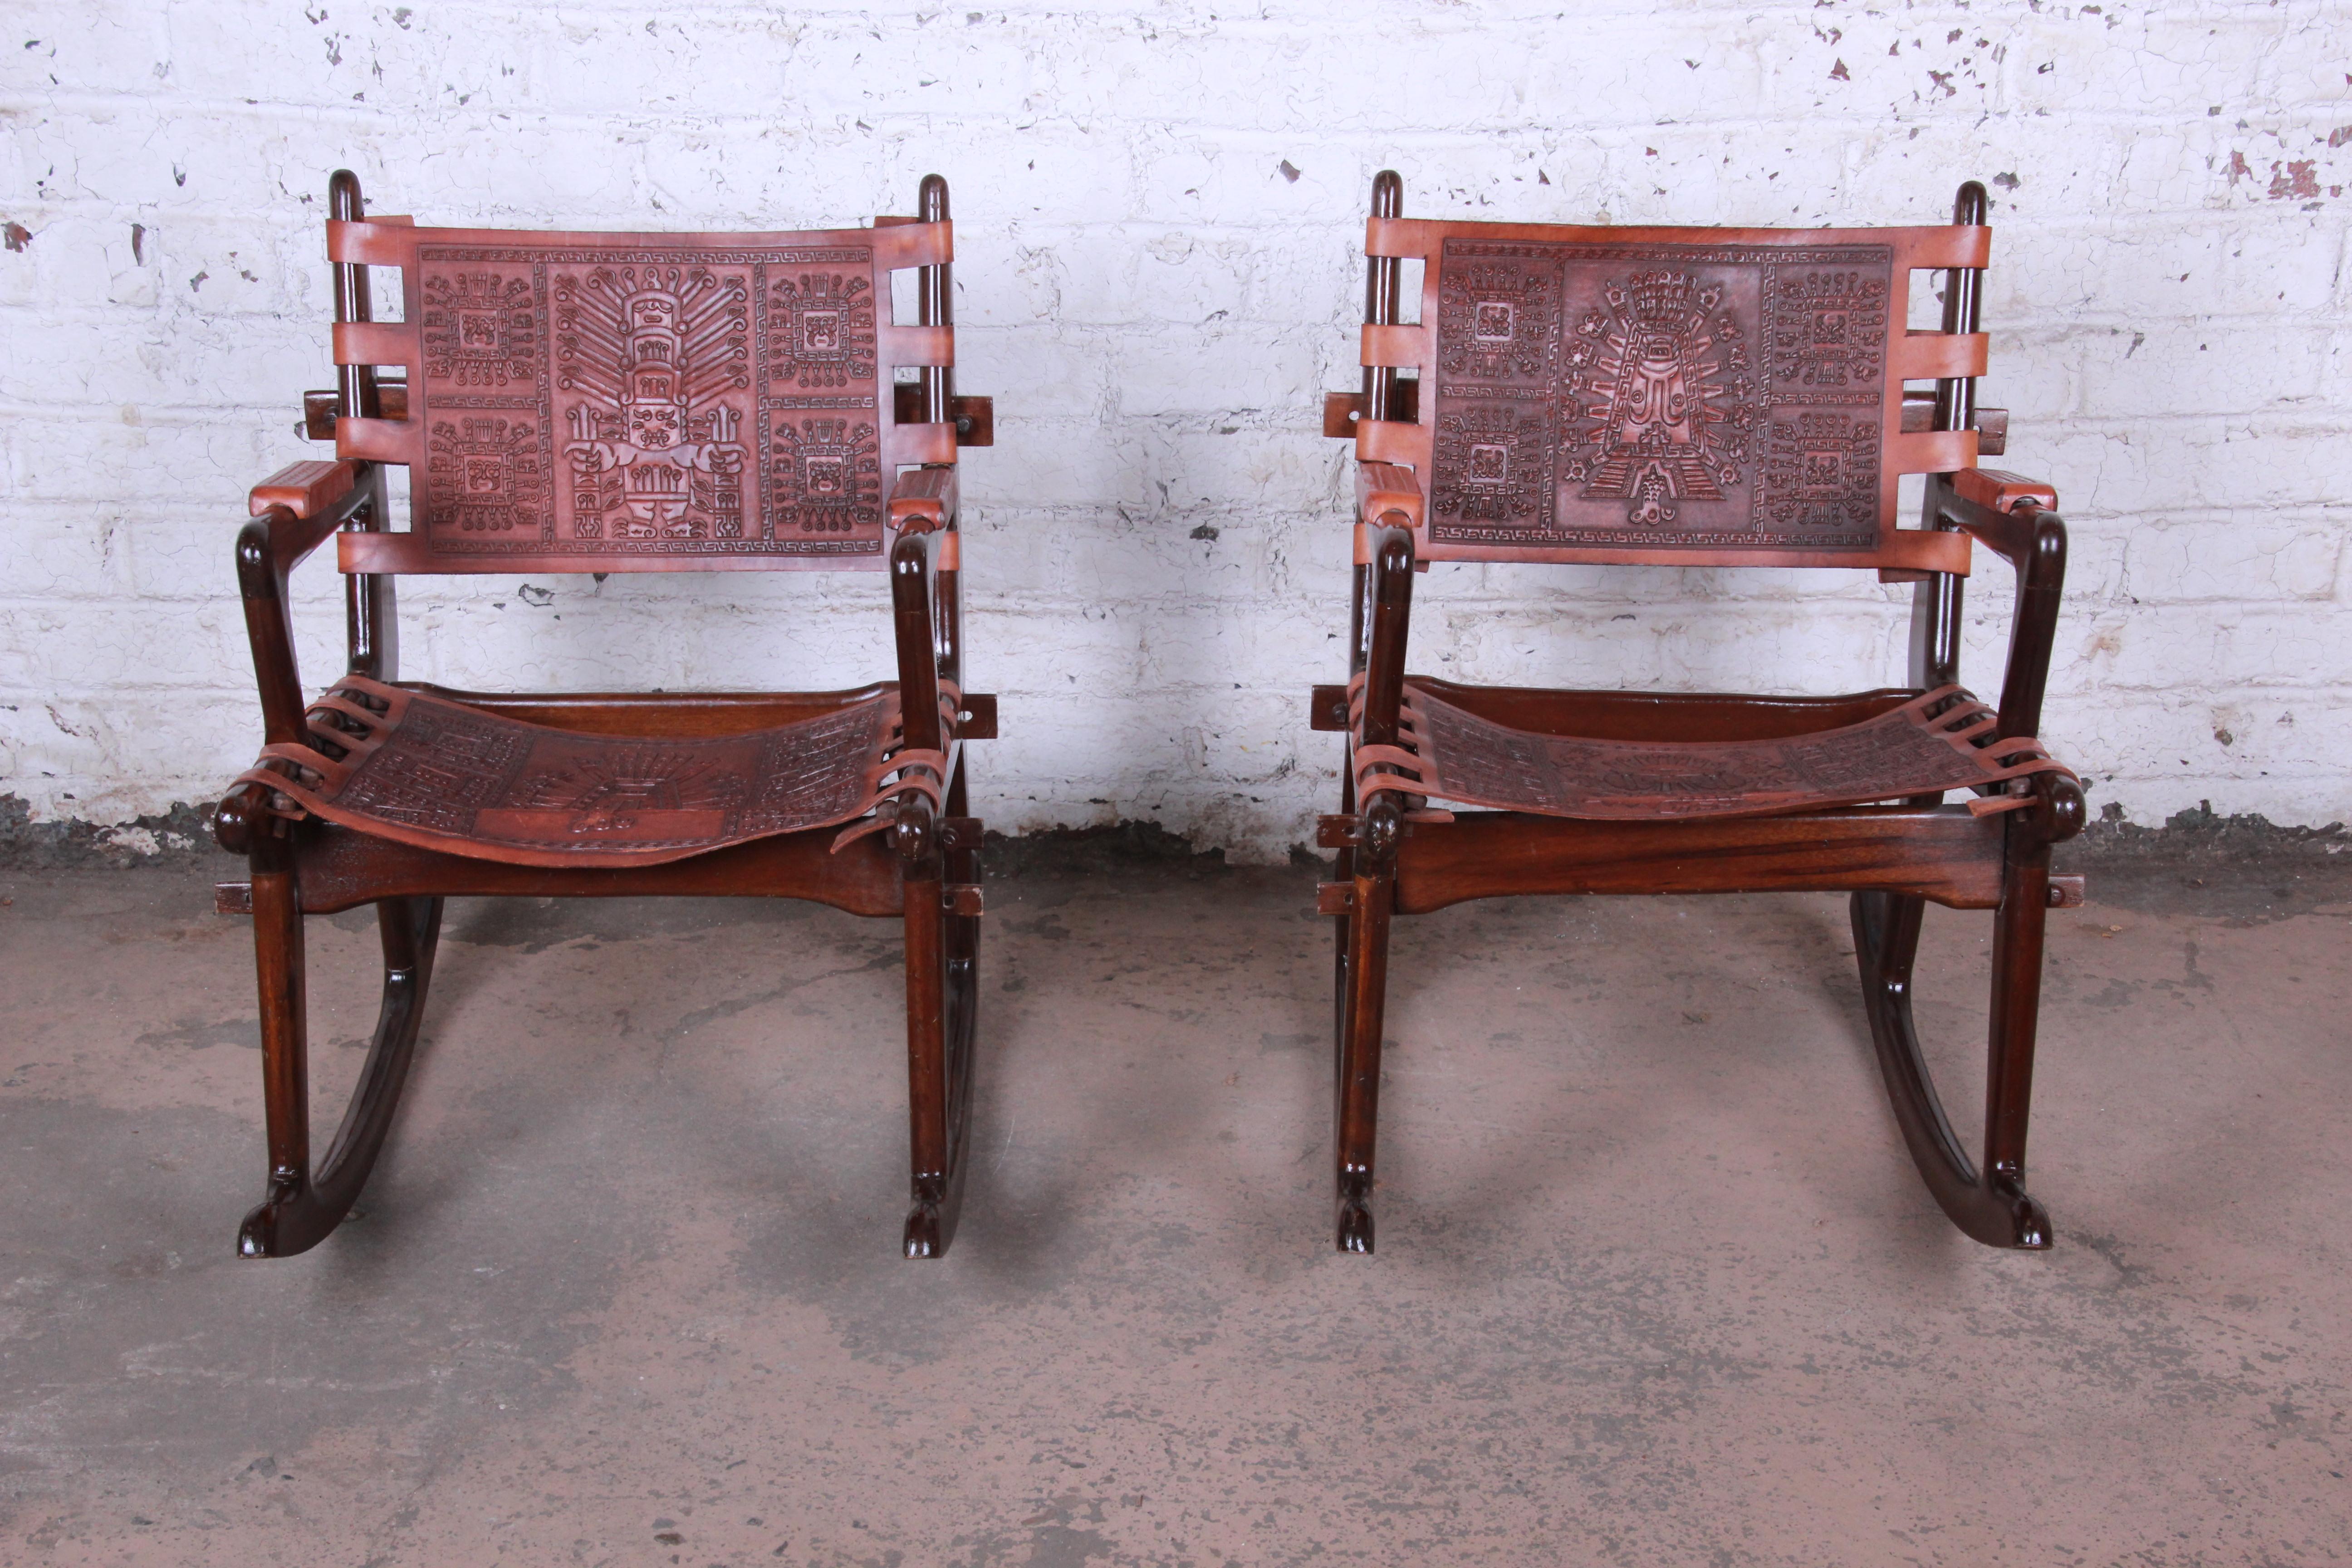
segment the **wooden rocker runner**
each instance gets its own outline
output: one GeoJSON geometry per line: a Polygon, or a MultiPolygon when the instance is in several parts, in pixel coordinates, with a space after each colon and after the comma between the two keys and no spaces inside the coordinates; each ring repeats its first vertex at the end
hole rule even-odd
{"type": "Polygon", "coordinates": [[[349,1212],[381,1148],[418,1037],[446,895],[736,895],[804,899],[904,924],[913,1201],[902,1237],[908,1257],[938,1257],[951,1240],[961,1201],[971,1100],[982,824],[969,816],[961,742],[994,737],[994,699],[962,691],[957,448],[992,444],[990,400],[955,396],[948,191],[938,175],[922,181],[919,215],[836,231],[758,234],[549,233],[418,228],[407,218],[364,217],[357,178],[340,171],[330,184],[338,388],[305,398],[308,433],[336,443],[337,461],[297,463],[255,488],[236,561],[261,697],[266,745],[218,808],[218,841],[250,859],[251,881],[223,885],[220,907],[255,918],[269,1165],[268,1193],[239,1232],[244,1256],[283,1257],[316,1246],[349,1212]],[[488,694],[399,679],[394,580],[398,574],[815,569],[888,572],[898,679],[854,689],[814,693],[488,694]],[[382,1011],[354,1097],[326,1156],[313,1164],[308,1120],[303,916],[376,906],[385,964],[382,1011]],[[332,537],[346,577],[347,671],[306,705],[295,662],[286,584],[295,565],[332,537]],[[372,320],[369,267],[401,270],[402,321],[372,320]],[[383,469],[410,467],[410,526],[392,527],[383,469]],[[891,273],[917,272],[918,324],[891,320],[891,273]]]}
{"type": "Polygon", "coordinates": [[[1468,900],[1507,895],[1811,889],[1849,891],[1865,1010],[1901,1132],[1933,1195],[1959,1229],[1994,1247],[2046,1247],[2050,1221],[2022,1183],[2046,910],[2081,900],[2080,879],[2050,877],[2050,849],[2083,826],[2080,783],[2036,741],[2064,568],[2066,536],[2051,489],[1975,465],[2005,444],[2006,416],[1974,405],[1987,352],[1977,301],[1990,242],[1982,186],[1963,184],[1950,226],[1807,231],[1539,226],[1403,220],[1398,175],[1374,182],[1360,391],[1327,399],[1325,433],[1356,441],[1358,509],[1350,683],[1315,689],[1313,724],[1349,736],[1340,811],[1319,829],[1339,867],[1319,906],[1337,918],[1338,1247],[1372,1251],[1376,1120],[1391,921],[1468,900]],[[1405,673],[1412,574],[1433,561],[1867,568],[1916,584],[1909,685],[1830,698],[1477,688],[1405,673]],[[1925,901],[1995,911],[1989,1080],[1982,1161],[1963,1150],[1937,1097],[1913,1024],[1910,982],[1925,901]],[[2008,560],[2018,578],[2011,650],[1998,705],[1982,704],[1958,684],[1962,585],[1977,542],[2008,560]],[[1913,268],[1946,272],[1942,331],[1906,330],[1913,268]],[[1897,527],[1897,479],[1927,475],[1923,526],[1897,527]],[[1423,263],[1418,323],[1400,321],[1402,262],[1423,263]]]}

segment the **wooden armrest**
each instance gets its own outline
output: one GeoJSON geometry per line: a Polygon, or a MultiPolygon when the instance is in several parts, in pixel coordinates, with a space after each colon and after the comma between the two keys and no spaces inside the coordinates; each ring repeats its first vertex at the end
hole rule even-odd
{"type": "Polygon", "coordinates": [[[888,501],[889,522],[893,530],[933,530],[944,528],[955,516],[958,504],[958,470],[950,465],[913,469],[900,475],[888,501]]]}
{"type": "Polygon", "coordinates": [[[2027,503],[2042,510],[2057,510],[2058,498],[2053,487],[2011,472],[1998,469],[1967,468],[1953,473],[1949,478],[1953,491],[1963,499],[2005,514],[2027,503]]]}
{"type": "MultiPolygon", "coordinates": [[[[1326,437],[1349,438],[1356,436],[1358,421],[1364,417],[1364,398],[1361,393],[1335,392],[1325,395],[1322,432],[1326,437]]],[[[1418,418],[1418,381],[1400,378],[1394,384],[1393,393],[1395,419],[1402,423],[1415,423],[1418,418]]]]}
{"type": "Polygon", "coordinates": [[[1356,481],[1359,520],[1375,525],[1389,512],[1402,512],[1414,528],[1421,526],[1424,514],[1424,499],[1417,478],[1412,469],[1393,463],[1359,462],[1356,481]]]}
{"type": "Polygon", "coordinates": [[[347,458],[331,461],[309,460],[289,464],[252,488],[249,497],[249,515],[259,516],[273,507],[283,507],[305,521],[322,515],[352,492],[357,481],[357,463],[347,458]]]}

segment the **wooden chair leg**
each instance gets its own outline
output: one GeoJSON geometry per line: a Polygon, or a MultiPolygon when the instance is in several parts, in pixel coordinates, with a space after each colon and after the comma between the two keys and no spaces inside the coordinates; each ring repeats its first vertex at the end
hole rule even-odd
{"type": "Polygon", "coordinates": [[[2002,900],[1995,915],[1985,1155],[1982,1171],[1969,1160],[1944,1110],[1922,1053],[1913,1016],[1911,981],[1925,900],[1912,896],[1868,892],[1853,895],[1853,927],[1872,1036],[1898,1125],[1916,1163],[1938,1204],[1964,1234],[1990,1246],[2040,1250],[2052,1245],[2048,1214],[2022,1187],[2023,1162],[2048,897],[2048,845],[2028,842],[2013,823],[2002,900]]]}
{"type": "MultiPolygon", "coordinates": [[[[942,1251],[952,1235],[963,1199],[974,1089],[981,916],[948,912],[944,917],[943,981],[944,992],[944,1075],[947,1158],[940,1247],[942,1251]]],[[[977,844],[951,848],[945,857],[950,882],[978,886],[982,874],[977,844]]]]}
{"type": "Polygon", "coordinates": [[[287,1257],[307,1250],[329,1235],[348,1213],[371,1172],[389,1129],[413,1058],[437,942],[443,904],[439,899],[386,900],[377,906],[384,966],[383,991],[375,1032],[357,1085],[335,1137],[315,1173],[310,1162],[304,942],[299,896],[290,869],[257,870],[253,886],[269,1170],[267,1196],[241,1223],[237,1250],[245,1258],[287,1257]]]}
{"type": "Polygon", "coordinates": [[[961,1208],[969,1119],[971,1036],[974,1018],[976,933],[951,937],[950,927],[959,922],[945,910],[943,883],[931,879],[904,883],[912,1205],[903,1228],[903,1252],[908,1259],[941,1257],[951,1241],[961,1208]]]}
{"type": "Polygon", "coordinates": [[[1360,862],[1353,879],[1354,909],[1343,924],[1345,944],[1339,963],[1343,994],[1339,1018],[1336,1162],[1338,1184],[1337,1247],[1343,1252],[1369,1254],[1374,1250],[1374,1225],[1370,1204],[1374,1180],[1374,1161],[1389,936],[1395,891],[1392,871],[1368,872],[1360,862]]]}

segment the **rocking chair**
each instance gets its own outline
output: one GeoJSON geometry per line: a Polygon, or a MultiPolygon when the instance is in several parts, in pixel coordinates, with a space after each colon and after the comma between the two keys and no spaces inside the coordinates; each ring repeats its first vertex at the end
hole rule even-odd
{"type": "Polygon", "coordinates": [[[1569,226],[1403,220],[1401,179],[1384,171],[1373,184],[1360,391],[1327,399],[1325,433],[1356,441],[1358,517],[1349,684],[1315,688],[1313,726],[1349,736],[1340,813],[1322,819],[1318,841],[1339,858],[1318,907],[1336,917],[1338,1247],[1372,1251],[1375,1133],[1391,921],[1469,900],[1518,894],[1846,890],[1870,1030],[1903,1136],[1935,1199],[1962,1232],[1992,1247],[2047,1247],[2051,1225],[2022,1180],[2046,910],[2082,900],[2080,879],[2050,876],[2050,852],[2084,820],[2080,783],[2036,742],[2067,547],[2053,489],[1976,463],[2005,444],[2006,416],[1974,404],[1988,350],[1977,319],[1990,239],[1981,185],[1961,185],[1950,226],[1806,231],[1569,226]],[[1432,561],[1876,568],[1884,580],[1915,582],[1909,685],[1842,696],[1793,698],[1473,687],[1405,673],[1412,574],[1432,561]],[[1910,980],[1925,902],[1995,912],[1984,1156],[1972,1163],[1940,1107],[1913,1024],[1910,980]],[[1998,709],[1958,686],[1962,582],[1979,542],[2015,568],[2018,597],[1998,709]],[[1941,332],[1906,330],[1913,268],[1946,272],[1941,332]],[[1927,474],[1923,526],[1896,526],[1897,478],[1927,474]],[[1404,259],[1423,263],[1419,324],[1399,323],[1404,259]]]}
{"type": "Polygon", "coordinates": [[[919,217],[878,217],[872,227],[787,234],[544,233],[415,227],[408,217],[363,217],[358,180],[339,171],[330,188],[338,388],[306,396],[307,433],[334,441],[338,460],[298,463],[257,485],[235,552],[268,742],[217,810],[218,842],[250,859],[250,882],[223,884],[218,906],[255,920],[269,1167],[266,1199],[242,1223],[240,1253],[278,1258],[311,1248],[346,1216],[383,1144],[419,1034],[446,896],[732,895],[800,898],[904,923],[913,1196],[902,1239],[908,1258],[940,1256],[951,1240],[961,1200],[971,1092],[982,825],[968,816],[961,742],[994,737],[994,699],[962,691],[956,448],[992,443],[990,401],[954,395],[948,191],[938,175],[921,182],[919,217]],[[399,679],[394,593],[397,574],[786,569],[887,570],[898,679],[853,689],[814,693],[486,694],[399,679]],[[378,910],[384,968],[381,1017],[341,1131],[314,1169],[308,1120],[303,920],[368,904],[378,910]],[[307,705],[296,667],[286,584],[293,567],[332,537],[346,577],[348,669],[307,705]],[[402,321],[373,321],[367,268],[401,269],[402,321]],[[411,468],[410,527],[390,526],[384,469],[411,468]],[[914,268],[919,325],[893,322],[890,276],[914,268]]]}

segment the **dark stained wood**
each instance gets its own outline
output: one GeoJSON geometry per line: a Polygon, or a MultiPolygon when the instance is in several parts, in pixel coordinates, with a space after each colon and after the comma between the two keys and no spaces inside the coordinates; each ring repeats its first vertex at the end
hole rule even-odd
{"type": "MultiPolygon", "coordinates": [[[[1318,887],[1317,906],[1335,920],[1336,1241],[1342,1251],[1370,1252],[1388,935],[1393,919],[1497,896],[1832,890],[1851,893],[1865,1008],[1892,1104],[1919,1172],[1944,1210],[1967,1235],[1997,1247],[2049,1245],[2049,1219],[2023,1187],[2026,1130],[2046,912],[2084,897],[2078,879],[2052,879],[2052,846],[2076,833],[2084,818],[2080,786],[2062,769],[1979,787],[2011,792],[2000,815],[1978,816],[1934,793],[1898,805],[1796,805],[1773,816],[1612,820],[1496,810],[1433,811],[1411,788],[1446,784],[1442,752],[1408,747],[1343,769],[1339,811],[1318,824],[1318,844],[1339,852],[1335,879],[1318,887]],[[1925,903],[1994,912],[1985,1156],[1973,1163],[1955,1136],[1928,1075],[1910,1010],[1911,971],[1925,903]]],[[[1930,473],[1921,527],[1883,534],[1878,552],[1841,563],[1822,552],[1780,555],[1783,563],[1874,565],[1916,583],[1910,685],[1828,697],[1584,691],[1416,680],[1412,688],[1507,733],[1489,750],[1488,797],[1560,748],[1550,737],[1644,743],[1790,741],[1850,731],[1958,682],[1962,574],[1976,542],[2011,563],[2018,577],[1998,728],[1937,698],[1931,717],[2021,742],[2005,758],[2032,757],[2064,569],[2066,534],[2052,490],[2011,475],[1930,473]]],[[[1356,436],[1361,468],[1349,641],[1349,676],[1361,682],[1360,712],[1350,725],[1349,687],[1318,686],[1311,695],[1314,729],[1351,732],[1356,746],[1396,748],[1444,716],[1403,686],[1413,572],[1428,556],[1698,564],[1705,552],[1513,547],[1429,550],[1420,503],[1431,471],[1436,411],[1398,395],[1406,363],[1427,370],[1438,331],[1397,327],[1394,258],[1420,255],[1432,273],[1425,293],[1439,294],[1440,249],[1451,237],[1484,244],[1557,241],[1570,231],[1534,226],[1400,222],[1402,184],[1391,172],[1377,181],[1369,232],[1364,390],[1326,400],[1325,431],[1356,436]]],[[[1979,431],[1979,451],[2004,444],[2007,416],[1975,407],[1975,376],[1983,366],[1977,300],[1986,246],[1984,191],[1964,184],[1952,228],[1879,231],[1907,263],[1947,268],[1943,333],[1904,332],[1899,309],[1888,323],[1887,441],[1909,440],[1915,455],[1962,452],[1951,437],[1979,431]],[[1905,374],[1937,378],[1933,395],[1901,386],[1905,374]]],[[[1864,231],[1739,235],[1732,230],[1574,230],[1576,239],[1615,242],[1860,243],[1864,231]]],[[[1699,804],[1748,798],[1723,751],[1687,764],[1699,804]]],[[[1627,777],[1594,776],[1584,792],[1614,813],[1639,805],[1627,777]]],[[[1493,310],[1497,333],[1519,319],[1507,300],[1493,310]]],[[[1481,285],[1507,293],[1507,268],[1481,285]]]]}
{"type": "Polygon", "coordinates": [[[551,868],[509,864],[436,852],[363,834],[334,824],[304,824],[299,869],[305,911],[325,915],[386,898],[427,896],[614,897],[789,897],[822,903],[858,915],[883,917],[900,914],[903,898],[881,834],[856,839],[834,854],[830,828],[758,840],[683,860],[645,867],[551,868]]]}
{"type": "MultiPolygon", "coordinates": [[[[2010,416],[2006,409],[1980,407],[1974,409],[1969,427],[1978,432],[1979,456],[2000,456],[2004,454],[2010,416]]],[[[1903,397],[1901,430],[1907,434],[1919,434],[1942,427],[1936,424],[1937,393],[1906,389],[1903,397]]]]}
{"type": "Polygon", "coordinates": [[[928,529],[946,528],[957,515],[959,497],[955,468],[947,464],[911,469],[898,477],[888,504],[888,515],[893,530],[903,530],[918,523],[928,529]]]}
{"type": "Polygon", "coordinates": [[[2055,489],[2048,485],[2006,470],[1974,468],[1958,471],[1948,478],[1953,491],[1963,499],[1996,511],[2008,512],[2028,504],[2038,510],[2055,510],[2058,504],[2055,489]]]}
{"type": "MultiPolygon", "coordinates": [[[[956,395],[949,399],[950,418],[955,426],[955,443],[959,447],[993,446],[993,408],[992,397],[956,395]]],[[[898,422],[910,424],[922,422],[926,409],[925,389],[918,383],[899,383],[894,386],[894,400],[898,422]]]]}
{"type": "Polygon", "coordinates": [[[287,466],[252,488],[249,498],[250,514],[257,516],[273,507],[284,507],[298,518],[308,519],[329,510],[352,492],[357,481],[358,465],[347,460],[331,461],[302,461],[287,466]]]}
{"type": "MultiPolygon", "coordinates": [[[[399,680],[394,571],[451,568],[431,538],[385,531],[383,456],[416,463],[416,490],[431,490],[421,409],[409,395],[450,341],[417,293],[420,247],[457,244],[686,254],[744,242],[871,252],[879,280],[892,264],[916,267],[922,321],[913,328],[875,323],[869,386],[891,384],[897,365],[919,366],[920,384],[879,399],[886,432],[870,469],[875,517],[894,494],[902,545],[866,563],[891,568],[897,672],[927,696],[906,712],[906,743],[946,757],[944,815],[923,790],[896,786],[867,833],[785,832],[654,865],[523,864],[482,842],[428,848],[363,828],[276,815],[292,784],[267,777],[232,788],[215,816],[222,846],[248,858],[249,879],[220,885],[217,908],[253,915],[261,1010],[269,1170],[266,1197],[239,1232],[244,1256],[289,1256],[321,1241],[351,1209],[388,1131],[421,1022],[445,896],[734,896],[802,899],[903,923],[907,932],[913,1204],[907,1229],[910,1255],[937,1256],[952,1237],[969,1139],[982,825],[968,816],[962,742],[994,737],[994,697],[964,693],[946,721],[929,694],[962,671],[954,451],[992,439],[992,404],[954,395],[946,184],[924,181],[921,217],[801,237],[558,236],[420,230],[403,220],[365,221],[357,178],[340,171],[330,186],[338,387],[304,398],[307,429],[346,448],[341,461],[297,465],[257,486],[235,555],[268,740],[348,773],[381,749],[394,714],[439,697],[495,719],[547,726],[589,741],[718,742],[824,718],[896,694],[899,681],[815,693],[479,693],[399,680]],[[377,1032],[342,1125],[322,1158],[313,1159],[308,1117],[303,919],[372,904],[378,910],[385,968],[377,1032]],[[348,697],[306,703],[288,607],[289,573],[338,533],[347,578],[348,697]],[[367,268],[402,266],[408,307],[398,323],[374,322],[367,268]]],[[[634,568],[723,569],[729,557],[688,553],[635,560],[634,568]]],[[[812,494],[860,473],[846,447],[847,468],[811,478],[812,494]]],[[[822,323],[799,349],[835,352],[834,326],[822,323]]],[[[634,569],[567,555],[548,569],[634,569]]],[[[443,279],[443,289],[496,285],[443,279]]]]}
{"type": "Polygon", "coordinates": [[[1649,823],[1592,822],[1500,812],[1462,812],[1449,824],[1411,824],[1399,850],[1397,913],[1424,913],[1468,900],[1519,894],[1670,893],[1900,889],[1955,909],[1992,909],[2000,900],[2003,831],[2000,817],[1974,817],[1960,806],[1919,810],[1890,806],[1762,817],[1649,823]]]}

